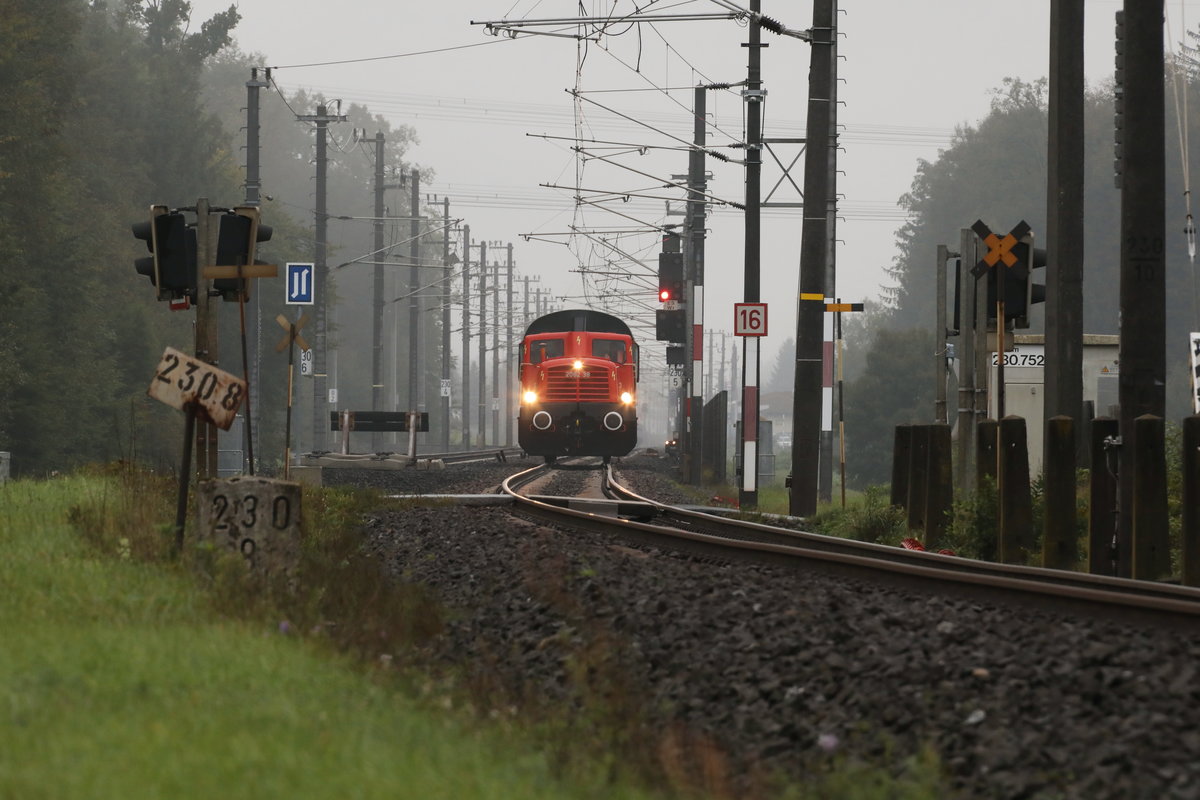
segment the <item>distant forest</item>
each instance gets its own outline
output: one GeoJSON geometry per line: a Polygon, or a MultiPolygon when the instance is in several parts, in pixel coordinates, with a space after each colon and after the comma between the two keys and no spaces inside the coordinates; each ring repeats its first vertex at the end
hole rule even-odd
{"type": "MultiPolygon", "coordinates": [[[[147,385],[165,345],[191,350],[193,313],[172,313],[155,299],[151,283],[134,271],[133,260],[148,253],[130,231],[131,222],[148,219],[151,203],[188,207],[204,196],[214,206],[232,207],[243,201],[246,83],[262,57],[238,53],[229,44],[239,16],[234,6],[208,20],[189,20],[189,3],[140,0],[3,0],[0,5],[0,83],[9,109],[0,122],[0,450],[11,451],[13,474],[35,475],[92,462],[130,459],[177,470],[183,416],[145,396],[147,385]]],[[[321,98],[301,94],[282,98],[272,86],[262,90],[262,127],[263,221],[275,230],[258,257],[271,262],[312,259],[312,125],[297,122],[296,113],[314,113],[321,98]]],[[[374,150],[352,141],[354,128],[384,132],[391,184],[416,167],[403,159],[415,133],[355,105],[329,111],[348,116],[329,151],[328,201],[331,268],[371,252],[374,150]]],[[[248,313],[263,321],[261,400],[263,451],[281,459],[286,389],[286,355],[275,355],[276,315],[285,310],[277,280],[253,299],[248,313]]],[[[353,298],[366,297],[371,267],[334,269],[343,318],[330,320],[343,345],[340,369],[370,375],[370,327],[346,322],[371,317],[353,298]]],[[[241,374],[237,303],[220,303],[221,368],[241,374]]],[[[389,214],[408,217],[408,191],[389,192],[389,214]]],[[[302,404],[293,419],[304,446],[310,446],[309,419],[302,404]]],[[[427,344],[440,343],[436,315],[428,314],[427,344]]],[[[428,358],[437,375],[424,383],[436,396],[441,360],[428,358]]],[[[443,263],[440,242],[419,257],[443,263]]],[[[370,406],[369,388],[345,401],[370,406]]],[[[423,210],[437,228],[438,207],[423,210]]],[[[406,375],[406,362],[393,368],[406,375]]]]}
{"type": "MultiPolygon", "coordinates": [[[[961,127],[936,161],[920,163],[910,191],[899,200],[910,216],[896,234],[897,253],[890,271],[893,284],[848,335],[845,368],[849,377],[845,392],[848,482],[858,487],[888,482],[894,425],[932,421],[935,378],[935,256],[938,243],[957,251],[960,231],[982,218],[993,230],[1008,231],[1023,219],[1033,227],[1038,247],[1045,247],[1047,174],[1047,82],[1043,79],[1028,81],[1012,78],[994,91],[990,113],[973,126],[961,127]]],[[[1120,194],[1114,183],[1112,86],[1091,86],[1085,98],[1085,238],[1084,329],[1087,334],[1118,334],[1120,194]]],[[[1180,131],[1172,97],[1176,87],[1188,96],[1187,130],[1200,133],[1200,85],[1193,70],[1166,78],[1167,270],[1168,422],[1177,422],[1190,413],[1188,332],[1197,329],[1197,266],[1189,259],[1184,231],[1186,222],[1185,183],[1180,156],[1180,131]]],[[[1028,333],[1044,332],[1044,309],[1035,304],[1028,333]]],[[[1035,281],[1043,284],[1052,264],[1035,273],[1035,281]]],[[[1147,314],[1162,314],[1162,309],[1146,309],[1147,314]]]]}
{"type": "MultiPolygon", "coordinates": [[[[0,122],[0,450],[11,451],[14,473],[36,475],[92,462],[128,459],[176,470],[182,434],[181,415],[146,397],[146,386],[165,344],[188,349],[193,339],[191,314],[171,313],[132,265],[146,250],[130,233],[130,223],[146,219],[152,202],[187,207],[203,196],[216,206],[234,206],[242,201],[246,82],[262,57],[229,46],[239,18],[235,6],[207,20],[190,20],[188,3],[137,0],[0,0],[0,82],[8,107],[0,122]]],[[[848,464],[854,486],[887,481],[893,425],[933,418],[934,253],[939,242],[956,247],[960,229],[979,219],[1005,231],[1024,218],[1044,243],[1046,208],[1046,81],[1011,79],[997,88],[989,115],[961,129],[935,161],[920,163],[909,193],[897,200],[910,216],[897,233],[892,286],[849,331],[845,361],[848,464]]],[[[436,167],[405,160],[418,132],[352,104],[329,152],[330,255],[341,318],[332,320],[343,375],[370,375],[369,267],[348,263],[370,252],[374,143],[354,137],[355,129],[384,132],[389,183],[418,168],[427,182],[436,167]]],[[[296,114],[313,114],[323,98],[302,93],[282,97],[273,86],[262,90],[263,221],[275,230],[259,257],[276,263],[312,257],[312,125],[296,121],[296,114]]],[[[1112,87],[1095,86],[1086,98],[1087,134],[1085,331],[1116,334],[1119,195],[1112,182],[1112,87]]],[[[1169,417],[1188,414],[1186,333],[1195,326],[1194,269],[1185,251],[1182,172],[1175,105],[1167,101],[1169,417]]],[[[281,457],[287,362],[274,352],[276,315],[286,310],[277,290],[256,295],[251,313],[262,321],[261,448],[267,461],[281,457]]],[[[241,372],[237,304],[221,304],[221,367],[241,372]]],[[[1180,81],[1189,97],[1187,129],[1198,130],[1198,78],[1190,70],[1180,81]]],[[[436,407],[441,360],[429,356],[424,384],[426,407],[436,407]]],[[[429,355],[441,338],[438,315],[426,313],[422,339],[429,355]]],[[[410,216],[408,191],[388,193],[388,214],[410,216]]],[[[302,391],[296,415],[300,449],[311,446],[302,391]]],[[[441,265],[440,235],[429,235],[420,259],[441,265]]],[[[347,391],[342,407],[370,407],[368,388],[347,391]]],[[[430,231],[440,226],[437,204],[420,209],[430,231]]],[[[388,324],[405,326],[403,304],[393,304],[388,324]]],[[[786,363],[773,369],[771,381],[791,385],[786,363]]],[[[390,368],[405,376],[404,361],[390,368]]]]}

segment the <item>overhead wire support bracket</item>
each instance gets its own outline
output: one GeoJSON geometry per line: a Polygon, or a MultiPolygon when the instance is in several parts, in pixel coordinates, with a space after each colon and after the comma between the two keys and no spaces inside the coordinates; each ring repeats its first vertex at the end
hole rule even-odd
{"type": "Polygon", "coordinates": [[[703,204],[708,205],[709,201],[703,199],[681,198],[662,195],[649,194],[635,190],[631,191],[625,191],[568,186],[558,184],[542,183],[538,185],[545,188],[584,192],[603,195],[607,195],[607,198],[599,197],[588,198],[593,202],[602,202],[606,200],[620,200],[624,202],[631,198],[636,197],[641,199],[662,200],[673,202],[703,204]]]}
{"type": "Polygon", "coordinates": [[[658,231],[666,233],[669,229],[618,211],[605,205],[605,201],[592,200],[578,196],[576,196],[575,201],[577,205],[583,205],[596,208],[623,218],[635,223],[646,226],[658,231]]]}
{"type": "Polygon", "coordinates": [[[586,38],[577,35],[548,33],[528,29],[547,26],[616,25],[645,22],[649,23],[687,21],[719,21],[752,19],[765,29],[775,34],[812,42],[812,31],[791,29],[772,18],[723,0],[713,0],[727,9],[728,13],[671,14],[646,14],[637,12],[620,16],[593,16],[511,20],[470,20],[470,25],[483,25],[486,31],[494,34],[502,30],[511,35],[520,32],[565,36],[569,38],[586,38]]]}
{"type": "Polygon", "coordinates": [[[639,125],[677,142],[682,146],[690,150],[696,149],[693,143],[650,125],[647,123],[632,116],[622,113],[586,96],[574,89],[566,89],[565,91],[576,99],[583,100],[624,119],[639,125]]]}
{"type": "MultiPolygon", "coordinates": [[[[593,155],[588,157],[607,163],[611,165],[634,173],[655,181],[662,181],[662,187],[678,189],[685,191],[693,191],[687,184],[663,179],[646,172],[638,170],[600,155],[593,155]]],[[[701,193],[701,196],[714,203],[744,210],[745,206],[734,201],[724,200],[708,193],[701,193]]],[[[579,151],[580,147],[571,149],[579,151]]]]}
{"type": "Polygon", "coordinates": [[[525,29],[549,26],[609,25],[622,25],[635,22],[646,22],[650,23],[676,21],[732,20],[742,18],[744,14],[735,13],[683,14],[647,14],[635,13],[618,16],[563,17],[534,19],[469,21],[471,25],[481,25],[489,32],[517,32],[542,33],[538,31],[530,31],[525,29]]]}
{"type": "Polygon", "coordinates": [[[808,42],[812,42],[812,29],[800,30],[788,28],[775,19],[739,5],[729,0],[711,0],[715,3],[736,13],[738,18],[749,19],[759,24],[762,28],[778,35],[795,38],[808,42]]]}

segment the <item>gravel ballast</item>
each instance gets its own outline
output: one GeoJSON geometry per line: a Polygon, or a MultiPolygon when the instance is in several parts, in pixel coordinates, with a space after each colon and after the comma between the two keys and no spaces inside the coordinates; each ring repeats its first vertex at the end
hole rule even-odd
{"type": "MultiPolygon", "coordinates": [[[[624,675],[643,692],[647,716],[664,727],[678,722],[718,743],[741,774],[777,770],[794,776],[844,755],[897,767],[927,745],[937,754],[954,790],[965,797],[1200,798],[1200,688],[1195,671],[1200,648],[1194,638],[1159,629],[1145,630],[1046,612],[988,606],[937,594],[903,591],[812,573],[758,565],[718,565],[660,551],[636,549],[595,534],[560,531],[510,516],[504,509],[418,508],[384,512],[368,523],[368,541],[397,579],[426,585],[453,611],[434,649],[438,658],[494,672],[514,696],[534,694],[550,701],[573,702],[580,689],[569,666],[590,645],[602,642],[624,675]]],[[[624,478],[649,497],[666,493],[650,459],[626,459],[619,468],[624,478]]],[[[450,467],[440,475],[445,493],[450,467]]]]}

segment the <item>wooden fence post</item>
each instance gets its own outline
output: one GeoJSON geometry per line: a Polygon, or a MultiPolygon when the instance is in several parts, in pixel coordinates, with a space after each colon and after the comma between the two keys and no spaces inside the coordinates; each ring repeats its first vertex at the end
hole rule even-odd
{"type": "Polygon", "coordinates": [[[912,424],[900,424],[895,427],[891,487],[891,506],[907,507],[912,424]]]}
{"type": "Polygon", "coordinates": [[[1157,580],[1170,574],[1170,564],[1166,493],[1167,495],[1164,435],[1164,419],[1148,414],[1134,420],[1134,447],[1129,450],[1133,467],[1132,550],[1133,554],[1132,577],[1143,580],[1157,580]]]}
{"type": "Polygon", "coordinates": [[[996,467],[997,421],[992,419],[985,419],[980,421],[976,427],[977,442],[976,447],[976,480],[975,485],[977,493],[982,491],[989,478],[994,483],[996,476],[996,467]]]}
{"type": "Polygon", "coordinates": [[[929,426],[927,483],[924,538],[924,545],[929,550],[939,549],[948,521],[947,516],[953,502],[952,444],[950,425],[943,423],[937,423],[929,426]]]}
{"type": "Polygon", "coordinates": [[[1042,562],[1043,567],[1058,569],[1073,569],[1077,561],[1076,506],[1076,448],[1073,418],[1066,416],[1053,416],[1045,425],[1045,458],[1043,469],[1045,508],[1043,533],[1042,562]]]}
{"type": "Polygon", "coordinates": [[[1030,491],[1028,457],[1025,426],[1025,420],[1017,416],[1007,416],[999,421],[1001,453],[1000,467],[1003,471],[1002,493],[998,500],[1000,507],[1000,529],[998,533],[998,546],[1000,561],[1004,563],[1025,563],[1032,546],[1032,505],[1030,491]]]}
{"type": "Polygon", "coordinates": [[[1183,419],[1182,438],[1182,561],[1182,583],[1189,586],[1200,586],[1200,414],[1183,419]]]}
{"type": "Polygon", "coordinates": [[[911,430],[907,507],[908,530],[925,531],[927,489],[929,477],[928,472],[929,446],[930,434],[928,425],[912,425],[911,430]]]}

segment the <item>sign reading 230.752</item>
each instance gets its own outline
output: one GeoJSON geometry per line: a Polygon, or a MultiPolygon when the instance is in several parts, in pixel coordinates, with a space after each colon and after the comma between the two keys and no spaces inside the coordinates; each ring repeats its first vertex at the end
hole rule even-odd
{"type": "Polygon", "coordinates": [[[246,384],[244,380],[168,346],[164,352],[148,391],[148,395],[170,406],[184,411],[189,404],[194,406],[198,418],[225,430],[229,429],[246,395],[246,384]]]}

